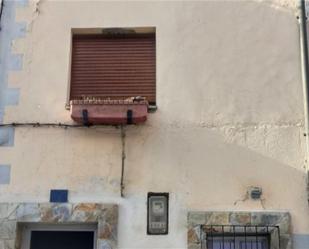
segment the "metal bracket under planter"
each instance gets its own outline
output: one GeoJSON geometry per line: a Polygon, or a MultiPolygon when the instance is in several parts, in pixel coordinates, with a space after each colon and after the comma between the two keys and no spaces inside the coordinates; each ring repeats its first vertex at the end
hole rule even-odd
{"type": "Polygon", "coordinates": [[[147,120],[148,108],[148,101],[142,101],[136,102],[124,100],[97,100],[93,101],[83,100],[73,100],[71,103],[71,117],[74,121],[78,123],[85,124],[85,112],[87,112],[87,123],[95,125],[100,124],[112,125],[129,124],[138,124],[143,123],[147,120]]]}

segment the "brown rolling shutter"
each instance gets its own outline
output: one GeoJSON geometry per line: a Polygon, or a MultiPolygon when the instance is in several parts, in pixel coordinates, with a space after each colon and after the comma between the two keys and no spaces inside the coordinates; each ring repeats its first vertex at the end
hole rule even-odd
{"type": "Polygon", "coordinates": [[[71,83],[70,100],[81,99],[87,96],[92,96],[104,99],[126,99],[130,97],[139,96],[146,97],[150,104],[154,104],[156,100],[156,84],[155,41],[155,34],[145,34],[143,35],[110,36],[96,35],[77,35],[73,36],[71,83]]]}

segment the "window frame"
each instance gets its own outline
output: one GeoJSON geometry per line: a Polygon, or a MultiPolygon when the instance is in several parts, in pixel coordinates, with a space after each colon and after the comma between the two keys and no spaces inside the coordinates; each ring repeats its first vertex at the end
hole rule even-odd
{"type": "MultiPolygon", "coordinates": [[[[215,235],[208,235],[206,232],[206,237],[203,239],[201,248],[204,249],[214,249],[217,247],[209,247],[209,242],[208,238],[211,237],[213,242],[214,241],[218,242],[221,244],[227,242],[234,246],[229,246],[225,247],[224,245],[219,247],[219,248],[234,249],[240,249],[244,248],[253,249],[253,247],[251,247],[251,245],[247,247],[246,244],[244,247],[240,244],[244,242],[246,243],[249,242],[257,243],[258,242],[262,242],[266,243],[266,247],[262,247],[261,249],[270,249],[271,243],[270,244],[271,239],[271,235],[267,234],[256,236],[253,234],[246,235],[242,233],[239,233],[234,236],[230,234],[224,234],[220,233],[215,235]],[[231,243],[232,240],[232,244],[231,243]]],[[[259,247],[255,249],[259,249],[261,247],[257,246],[259,247]]]]}
{"type": "Polygon", "coordinates": [[[151,33],[155,35],[155,91],[155,104],[153,104],[149,105],[148,110],[150,112],[155,112],[157,109],[158,104],[157,93],[157,81],[158,77],[157,76],[158,72],[157,67],[157,30],[155,26],[140,26],[138,27],[114,27],[92,28],[71,28],[69,51],[68,56],[69,56],[67,69],[68,69],[66,96],[65,105],[65,109],[67,110],[71,110],[70,102],[71,86],[71,76],[72,66],[73,44],[73,37],[76,35],[95,35],[102,34],[105,30],[114,29],[124,29],[134,30],[136,33],[141,34],[149,34],[151,33]]]}
{"type": "MultiPolygon", "coordinates": [[[[227,226],[254,227],[266,227],[265,232],[270,235],[269,242],[269,249],[290,249],[292,245],[291,216],[289,212],[279,211],[188,211],[188,217],[187,240],[188,249],[198,249],[202,248],[202,243],[204,239],[204,234],[208,232],[204,227],[214,226],[221,227],[227,226]],[[276,229],[267,230],[267,227],[276,227],[276,229]]],[[[245,233],[249,234],[254,231],[244,230],[245,233]]],[[[219,229],[217,232],[223,231],[219,229]]]]}

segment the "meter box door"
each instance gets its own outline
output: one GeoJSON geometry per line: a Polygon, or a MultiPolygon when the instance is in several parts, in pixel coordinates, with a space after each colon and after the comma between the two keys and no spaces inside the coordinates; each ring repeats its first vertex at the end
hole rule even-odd
{"type": "Polygon", "coordinates": [[[168,234],[168,214],[169,206],[168,208],[169,194],[167,193],[148,193],[148,205],[147,230],[147,234],[152,235],[164,235],[168,234]]]}

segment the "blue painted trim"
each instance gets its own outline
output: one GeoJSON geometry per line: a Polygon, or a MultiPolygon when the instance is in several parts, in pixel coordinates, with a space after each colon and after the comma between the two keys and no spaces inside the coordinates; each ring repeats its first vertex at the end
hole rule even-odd
{"type": "MultiPolygon", "coordinates": [[[[25,36],[27,27],[26,23],[16,23],[15,18],[16,8],[27,6],[29,0],[5,0],[2,12],[0,36],[0,123],[3,123],[5,110],[6,106],[17,105],[19,101],[19,89],[12,88],[8,88],[8,78],[10,71],[17,71],[22,70],[23,56],[22,54],[13,54],[11,48],[13,41],[14,40],[25,36]]],[[[0,130],[0,147],[14,146],[14,127],[2,127],[0,130]]],[[[10,184],[11,165],[5,164],[0,164],[0,184],[10,184]]]]}
{"type": "MultiPolygon", "coordinates": [[[[6,106],[17,105],[19,101],[19,89],[13,88],[8,88],[8,78],[10,71],[18,71],[22,70],[23,56],[22,54],[16,54],[12,53],[11,47],[13,40],[24,37],[26,34],[26,23],[15,23],[15,15],[16,9],[20,7],[24,7],[28,5],[28,0],[5,0],[3,10],[1,21],[0,42],[0,123],[2,123],[4,119],[4,115],[6,106]]],[[[14,128],[0,128],[0,146],[14,146],[14,128]]]]}
{"type": "Polygon", "coordinates": [[[308,249],[309,247],[309,234],[293,234],[292,239],[293,237],[293,248],[296,249],[308,249]]]}
{"type": "Polygon", "coordinates": [[[13,146],[14,144],[14,133],[15,129],[12,127],[5,127],[0,129],[0,146],[13,146]]]}
{"type": "Polygon", "coordinates": [[[11,166],[9,165],[0,165],[0,184],[9,184],[10,182],[10,176],[11,166]]]}
{"type": "Polygon", "coordinates": [[[57,203],[67,203],[68,201],[68,190],[64,189],[52,189],[50,192],[50,202],[57,203]]]}

